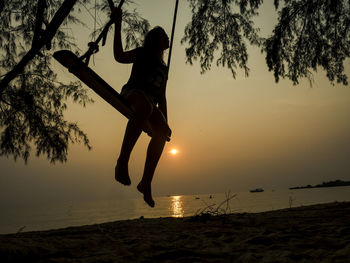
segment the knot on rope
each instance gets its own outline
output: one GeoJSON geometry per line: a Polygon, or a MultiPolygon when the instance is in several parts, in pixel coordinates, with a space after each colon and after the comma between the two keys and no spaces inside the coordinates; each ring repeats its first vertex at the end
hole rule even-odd
{"type": "Polygon", "coordinates": [[[94,42],[89,42],[88,44],[89,48],[86,53],[82,56],[79,58],[87,65],[88,65],[90,60],[91,55],[96,53],[100,50],[99,49],[98,43],[94,42]]]}
{"type": "Polygon", "coordinates": [[[88,43],[89,49],[90,51],[91,49],[91,54],[94,54],[98,52],[99,50],[99,45],[95,42],[90,42],[88,43]]]}
{"type": "MultiPolygon", "coordinates": [[[[113,23],[113,21],[111,19],[105,26],[103,30],[98,37],[95,42],[89,42],[88,44],[89,48],[84,55],[79,58],[87,65],[89,64],[90,59],[91,55],[96,53],[99,51],[99,47],[98,44],[102,38],[102,46],[104,46],[106,42],[107,36],[109,29],[109,28],[113,23]]],[[[111,9],[112,11],[114,7],[114,5],[113,0],[108,0],[108,3],[111,9]]],[[[126,0],[120,0],[118,7],[119,8],[121,8],[125,1],[126,0]]]]}

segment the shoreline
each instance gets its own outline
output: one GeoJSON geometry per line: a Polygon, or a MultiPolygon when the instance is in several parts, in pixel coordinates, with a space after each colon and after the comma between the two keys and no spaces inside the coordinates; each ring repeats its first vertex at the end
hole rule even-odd
{"type": "Polygon", "coordinates": [[[309,189],[318,188],[326,188],[341,187],[345,187],[350,186],[350,181],[344,181],[336,180],[338,181],[334,181],[326,182],[322,184],[314,185],[300,186],[290,187],[289,190],[309,189]]]}
{"type": "Polygon", "coordinates": [[[255,213],[238,213],[215,216],[206,215],[178,218],[171,217],[135,219],[51,230],[18,233],[0,235],[0,250],[2,262],[137,262],[297,262],[349,262],[350,254],[350,202],[334,202],[329,203],[255,213]]]}

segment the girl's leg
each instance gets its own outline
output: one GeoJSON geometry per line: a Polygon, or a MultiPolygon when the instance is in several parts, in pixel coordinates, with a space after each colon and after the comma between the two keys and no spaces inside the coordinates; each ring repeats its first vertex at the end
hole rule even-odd
{"type": "Polygon", "coordinates": [[[149,120],[152,126],[153,135],[148,147],[144,171],[143,176],[141,181],[138,185],[137,188],[144,196],[145,201],[149,206],[154,207],[155,203],[152,197],[151,188],[151,184],[155,170],[162,153],[166,140],[168,134],[169,128],[164,117],[156,107],[153,111],[151,116],[149,120]]]}
{"type": "Polygon", "coordinates": [[[125,185],[130,185],[131,183],[130,178],[128,172],[128,164],[131,152],[135,145],[142,131],[143,126],[152,113],[153,107],[146,97],[142,93],[134,92],[129,94],[127,98],[131,105],[131,106],[135,113],[133,117],[128,121],[120,153],[115,170],[115,179],[119,182],[125,185]]]}

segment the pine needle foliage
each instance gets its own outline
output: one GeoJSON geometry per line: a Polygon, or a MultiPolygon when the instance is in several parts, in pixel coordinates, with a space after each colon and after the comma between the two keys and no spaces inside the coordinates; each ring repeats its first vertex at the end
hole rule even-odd
{"type": "MultiPolygon", "coordinates": [[[[63,28],[68,28],[73,24],[85,25],[79,19],[79,11],[88,4],[95,4],[90,0],[6,0],[0,2],[0,156],[21,158],[26,162],[34,149],[37,156],[44,155],[51,162],[66,162],[69,143],[82,143],[90,150],[91,146],[87,136],[76,123],[65,120],[64,115],[69,100],[84,106],[93,102],[79,81],[64,83],[60,82],[52,68],[52,53],[59,49],[69,49],[77,52],[75,41],[63,28]],[[61,7],[67,5],[65,16],[65,20],[51,30],[54,35],[53,39],[48,29],[61,7]],[[46,38],[39,34],[42,30],[49,34],[46,38]],[[38,48],[37,44],[44,39],[46,43],[38,48]]],[[[253,23],[264,0],[188,0],[193,17],[187,25],[181,42],[186,45],[186,61],[191,64],[198,59],[202,73],[210,70],[213,62],[218,66],[227,67],[235,78],[238,70],[243,70],[245,76],[249,76],[248,57],[248,45],[259,47],[266,56],[266,62],[269,70],[273,72],[276,82],[283,78],[290,79],[295,85],[303,78],[312,79],[313,72],[323,69],[331,83],[349,84],[344,68],[344,63],[350,56],[350,0],[274,0],[275,9],[278,14],[278,20],[271,35],[265,39],[259,35],[259,28],[253,23]]],[[[134,10],[130,12],[128,7],[123,13],[123,33],[127,49],[141,45],[145,34],[149,29],[149,23],[134,10]]],[[[95,8],[109,16],[110,10],[107,0],[98,0],[95,8]]],[[[127,0],[125,6],[130,5],[138,0],[127,0]]],[[[121,1],[114,1],[116,5],[121,1]]]]}
{"type": "Polygon", "coordinates": [[[273,72],[276,82],[283,78],[291,80],[294,84],[298,84],[301,79],[308,78],[312,84],[312,74],[321,68],[325,71],[328,78],[332,85],[336,82],[347,86],[348,82],[344,69],[344,63],[350,56],[350,0],[274,0],[275,9],[278,14],[278,20],[271,35],[266,39],[259,36],[259,29],[254,23],[254,18],[259,15],[265,16],[270,14],[259,14],[259,8],[264,0],[188,0],[192,13],[192,18],[186,27],[182,43],[187,45],[186,50],[187,63],[192,64],[199,59],[202,74],[210,69],[215,59],[217,66],[228,67],[235,78],[237,69],[242,69],[247,77],[249,72],[247,45],[261,47],[262,52],[266,54],[266,62],[269,70],[273,72]]]}
{"type": "Polygon", "coordinates": [[[348,83],[347,77],[344,71],[344,61],[350,57],[350,0],[287,0],[283,1],[275,0],[275,6],[279,13],[278,22],[273,31],[273,34],[265,41],[266,62],[270,71],[274,73],[275,80],[278,82],[280,78],[289,78],[294,84],[298,84],[301,78],[312,78],[312,73],[321,68],[326,72],[327,77],[333,85],[335,82],[347,85],[348,83]]]}
{"type": "MultiPolygon", "coordinates": [[[[68,49],[77,52],[78,48],[75,43],[75,39],[68,34],[69,30],[65,30],[61,28],[68,28],[74,24],[85,25],[78,17],[83,5],[87,5],[90,0],[81,0],[76,3],[56,32],[54,38],[43,48],[36,50],[34,42],[36,25],[38,18],[37,11],[40,4],[45,4],[44,11],[40,17],[42,21],[40,31],[44,31],[61,6],[68,1],[58,0],[13,0],[9,1],[1,1],[0,8],[0,82],[31,52],[35,52],[35,56],[26,63],[24,69],[16,72],[16,77],[10,81],[8,85],[0,87],[0,156],[11,156],[15,159],[22,158],[26,163],[33,149],[37,156],[46,156],[51,163],[67,161],[69,143],[83,143],[88,149],[92,149],[89,140],[85,132],[80,129],[77,123],[68,121],[64,118],[64,113],[67,108],[67,102],[72,101],[80,104],[84,107],[89,103],[93,102],[79,81],[64,83],[57,80],[57,76],[52,67],[52,53],[59,49],[68,49]]],[[[135,45],[143,33],[148,30],[146,22],[135,14],[126,15],[129,25],[125,34],[129,38],[128,45],[135,45]],[[129,37],[132,31],[133,36],[129,37]]]]}
{"type": "Polygon", "coordinates": [[[258,36],[259,29],[254,26],[253,17],[257,15],[257,10],[263,0],[188,0],[192,11],[192,19],[185,29],[185,34],[181,42],[187,44],[186,53],[188,63],[193,64],[193,61],[199,59],[201,69],[201,73],[211,69],[212,62],[216,56],[216,65],[226,67],[231,70],[233,76],[235,79],[237,67],[243,69],[246,76],[249,75],[247,43],[257,46],[261,45],[263,39],[258,36]]]}

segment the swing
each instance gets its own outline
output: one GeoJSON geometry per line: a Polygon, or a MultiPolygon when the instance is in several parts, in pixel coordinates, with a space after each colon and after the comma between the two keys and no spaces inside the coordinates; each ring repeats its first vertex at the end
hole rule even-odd
{"type": "MultiPolygon", "coordinates": [[[[114,23],[110,20],[106,25],[104,29],[96,40],[95,42],[90,42],[88,51],[84,55],[79,58],[72,52],[68,50],[61,50],[54,53],[53,56],[57,61],[69,70],[73,74],[107,102],[127,118],[129,119],[133,116],[133,112],[128,102],[114,89],[95,72],[90,68],[88,66],[91,55],[98,52],[98,44],[101,39],[103,40],[102,44],[104,47],[109,27],[114,23]]],[[[176,1],[171,36],[171,40],[169,50],[168,62],[167,66],[169,71],[172,48],[175,28],[178,5],[178,0],[176,1]]],[[[143,129],[149,136],[152,136],[152,130],[151,125],[147,122],[143,129]]],[[[115,8],[112,0],[108,0],[111,9],[115,8]]],[[[125,0],[121,0],[117,8],[121,8],[125,0]]],[[[170,141],[170,137],[168,137],[166,141],[170,141]]]]}

